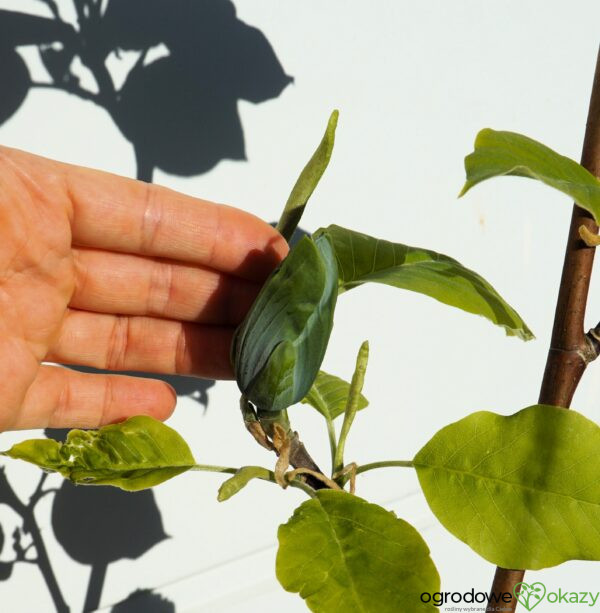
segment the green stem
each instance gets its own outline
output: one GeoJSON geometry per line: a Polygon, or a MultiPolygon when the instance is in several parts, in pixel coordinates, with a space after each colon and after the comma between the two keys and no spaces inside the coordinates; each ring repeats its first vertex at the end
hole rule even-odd
{"type": "Polygon", "coordinates": [[[351,382],[342,426],[334,457],[334,465],[333,474],[339,473],[343,470],[344,464],[343,458],[346,439],[348,435],[355,416],[357,411],[364,380],[368,360],[369,348],[368,341],[364,341],[361,346],[358,353],[355,370],[351,382]]]}
{"type": "MultiPolygon", "coordinates": [[[[381,468],[392,467],[398,467],[413,468],[414,466],[412,461],[396,460],[390,460],[386,461],[382,461],[370,463],[358,467],[354,473],[356,475],[372,470],[381,468]]],[[[343,485],[350,479],[350,475],[344,476],[343,485]]]]}
{"type": "Polygon", "coordinates": [[[337,447],[335,427],[333,421],[330,417],[326,417],[327,428],[328,432],[329,442],[331,452],[332,472],[333,473],[335,466],[336,451],[337,447]]]}
{"type": "Polygon", "coordinates": [[[372,470],[380,468],[391,467],[402,467],[413,468],[413,461],[393,460],[389,461],[383,461],[375,462],[363,465],[358,467],[356,471],[356,475],[362,473],[372,470]]]}
{"type": "Polygon", "coordinates": [[[239,469],[231,467],[218,466],[212,465],[197,464],[191,467],[190,470],[195,471],[215,472],[220,473],[235,474],[239,469]]]}
{"type": "Polygon", "coordinates": [[[305,493],[312,498],[316,498],[316,491],[306,483],[301,480],[297,478],[289,482],[289,485],[296,488],[301,490],[305,493]]]}
{"type": "MultiPolygon", "coordinates": [[[[230,474],[234,475],[238,472],[239,468],[198,464],[191,467],[190,470],[195,471],[199,471],[221,473],[230,474]]],[[[315,490],[306,483],[300,479],[296,478],[288,482],[290,486],[301,490],[309,496],[313,498],[316,497],[315,490]]],[[[258,477],[264,480],[274,483],[276,483],[275,477],[273,472],[265,469],[269,476],[267,477],[258,477]]]]}

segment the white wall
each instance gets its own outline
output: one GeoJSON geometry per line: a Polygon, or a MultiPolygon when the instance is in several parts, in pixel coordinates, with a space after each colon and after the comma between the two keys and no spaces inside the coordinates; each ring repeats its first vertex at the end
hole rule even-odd
{"type": "MultiPolygon", "coordinates": [[[[155,181],[187,193],[236,205],[271,220],[276,218],[296,176],[319,139],[331,108],[341,109],[336,146],[330,166],[301,223],[308,231],[333,222],[387,239],[427,247],[452,256],[485,276],[522,315],[538,338],[525,345],[484,320],[444,307],[428,298],[383,287],[366,287],[341,297],[324,370],[349,378],[360,341],[370,339],[371,357],[364,390],[372,405],[358,417],[347,447],[348,460],[408,459],[442,426],[476,410],[487,409],[508,414],[535,402],[545,362],[571,207],[569,200],[529,180],[503,179],[478,187],[460,201],[455,200],[464,178],[462,162],[481,127],[521,131],[578,160],[597,50],[600,5],[590,0],[507,0],[492,3],[473,0],[400,1],[237,0],[238,17],[264,31],[285,69],[296,81],[277,98],[258,105],[240,101],[248,162],[222,162],[208,174],[186,179],[157,172],[155,181]]],[[[155,489],[166,533],[172,536],[135,561],[124,560],[109,566],[101,603],[108,608],[139,587],[155,588],[184,612],[304,611],[302,600],[281,590],[274,577],[275,533],[303,497],[296,491],[280,491],[270,484],[253,485],[225,504],[215,502],[219,477],[192,472],[155,489]]],[[[104,112],[67,94],[36,90],[0,131],[1,143],[67,161],[131,175],[136,171],[131,148],[104,112]]],[[[357,494],[385,505],[422,531],[448,591],[488,590],[494,568],[439,527],[418,491],[415,474],[392,469],[359,477],[357,494]]],[[[240,424],[235,383],[225,382],[210,388],[208,412],[184,397],[169,423],[186,437],[199,462],[234,465],[261,463],[272,466],[274,458],[255,445],[240,424]]],[[[53,611],[37,568],[21,564],[9,582],[0,583],[1,610],[23,612],[53,611]]],[[[73,562],[53,539],[48,517],[53,497],[47,496],[38,513],[62,590],[75,611],[81,609],[90,568],[73,562]]],[[[571,590],[593,590],[599,567],[574,561],[552,570],[528,573],[529,577],[571,590]]],[[[290,410],[294,423],[313,454],[326,466],[328,453],[325,430],[317,417],[304,406],[290,410]]],[[[600,378],[594,364],[586,375],[572,405],[592,419],[600,420],[600,378]]],[[[38,479],[35,469],[9,462],[6,472],[24,498],[38,479]]],[[[594,280],[589,306],[589,326],[600,318],[600,288],[594,280]]],[[[0,0],[0,8],[41,11],[35,0],[0,0]]],[[[0,438],[1,448],[37,433],[5,433],[0,438]]],[[[0,559],[10,557],[7,544],[0,559]]]]}

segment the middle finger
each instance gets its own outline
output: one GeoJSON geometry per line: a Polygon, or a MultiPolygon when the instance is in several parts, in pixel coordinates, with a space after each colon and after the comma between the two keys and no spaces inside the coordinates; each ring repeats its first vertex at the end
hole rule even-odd
{"type": "Polygon", "coordinates": [[[260,289],[259,284],[200,266],[156,258],[76,247],[73,251],[75,263],[75,290],[69,304],[72,308],[110,314],[137,315],[209,324],[236,325],[242,320],[260,289]]]}

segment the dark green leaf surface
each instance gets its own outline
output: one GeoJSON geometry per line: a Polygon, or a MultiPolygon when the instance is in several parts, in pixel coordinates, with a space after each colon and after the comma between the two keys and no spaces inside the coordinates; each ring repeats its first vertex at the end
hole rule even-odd
{"type": "Polygon", "coordinates": [[[218,501],[222,502],[227,500],[236,494],[248,484],[253,479],[259,479],[270,480],[272,477],[272,472],[265,468],[258,466],[246,466],[241,468],[230,478],[223,482],[218,492],[218,501]]]}
{"type": "Polygon", "coordinates": [[[594,217],[596,222],[600,223],[600,181],[578,163],[557,153],[539,142],[517,133],[484,129],[479,132],[475,141],[474,152],[465,157],[466,182],[460,194],[461,197],[473,186],[489,178],[505,175],[521,176],[536,179],[568,195],[581,207],[589,211],[594,217]]]}
{"type": "Polygon", "coordinates": [[[453,534],[490,562],[504,568],[538,569],[553,566],[572,559],[600,560],[600,436],[600,427],[577,412],[549,406],[535,405],[507,417],[488,412],[475,413],[440,430],[415,456],[414,465],[429,505],[441,523],[453,534]]]}
{"type": "Polygon", "coordinates": [[[188,470],[194,465],[195,461],[187,444],[178,433],[158,420],[145,416],[135,416],[121,423],[103,427],[98,430],[70,430],[65,443],[49,439],[27,440],[15,445],[3,455],[33,463],[46,470],[58,472],[75,484],[112,485],[125,490],[134,491],[152,487],[188,470]]]}
{"type": "Polygon", "coordinates": [[[424,592],[434,593],[440,589],[439,576],[429,554],[429,549],[417,531],[409,524],[383,508],[342,491],[320,490],[316,497],[298,507],[289,521],[278,530],[279,547],[276,563],[277,578],[287,591],[299,593],[311,610],[320,613],[360,612],[367,613],[420,613],[438,611],[433,605],[423,603],[419,596],[424,592]]]}
{"type": "Polygon", "coordinates": [[[309,161],[302,171],[291,192],[279,221],[276,227],[288,242],[292,236],[300,220],[307,203],[328,165],[333,149],[339,112],[335,110],[331,113],[325,133],[318,147],[309,161]]]}
{"type": "Polygon", "coordinates": [[[327,236],[313,240],[305,236],[296,245],[264,285],[245,319],[236,331],[232,347],[232,357],[238,385],[243,394],[261,410],[276,411],[284,409],[304,398],[316,377],[323,359],[333,324],[333,317],[337,296],[337,268],[334,254],[327,236]]]}
{"type": "Polygon", "coordinates": [[[340,292],[351,289],[367,282],[376,282],[425,294],[441,302],[486,318],[495,324],[503,327],[508,335],[515,335],[524,340],[531,340],[534,336],[519,315],[496,291],[485,279],[450,257],[431,251],[379,239],[334,225],[318,230],[315,236],[325,235],[331,238],[338,264],[340,292]]]}
{"type": "MultiPolygon", "coordinates": [[[[317,377],[305,398],[300,401],[304,404],[308,404],[317,410],[327,419],[334,419],[343,414],[345,409],[350,387],[349,383],[338,377],[327,373],[323,371],[319,371],[317,377]]],[[[361,410],[368,406],[368,401],[361,393],[358,405],[358,410],[361,410]]]]}

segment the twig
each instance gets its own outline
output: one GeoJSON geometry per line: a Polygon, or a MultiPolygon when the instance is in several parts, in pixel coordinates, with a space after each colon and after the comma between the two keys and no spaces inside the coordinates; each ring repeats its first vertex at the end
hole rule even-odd
{"type": "MultiPolygon", "coordinates": [[[[584,331],[584,319],[595,248],[588,246],[581,238],[580,227],[586,228],[585,235],[598,233],[598,227],[589,213],[575,205],[573,209],[555,315],[552,337],[539,397],[539,403],[569,408],[575,391],[588,363],[598,355],[597,340],[591,332],[586,335],[584,331]]],[[[581,164],[595,176],[600,176],[600,55],[599,51],[594,77],[582,153],[581,164]]],[[[504,592],[513,593],[514,587],[523,580],[525,571],[498,567],[495,574],[491,592],[495,597],[504,592]]],[[[505,611],[516,611],[516,601],[505,604],[505,611]]],[[[487,605],[493,605],[491,598],[487,605]]]]}

